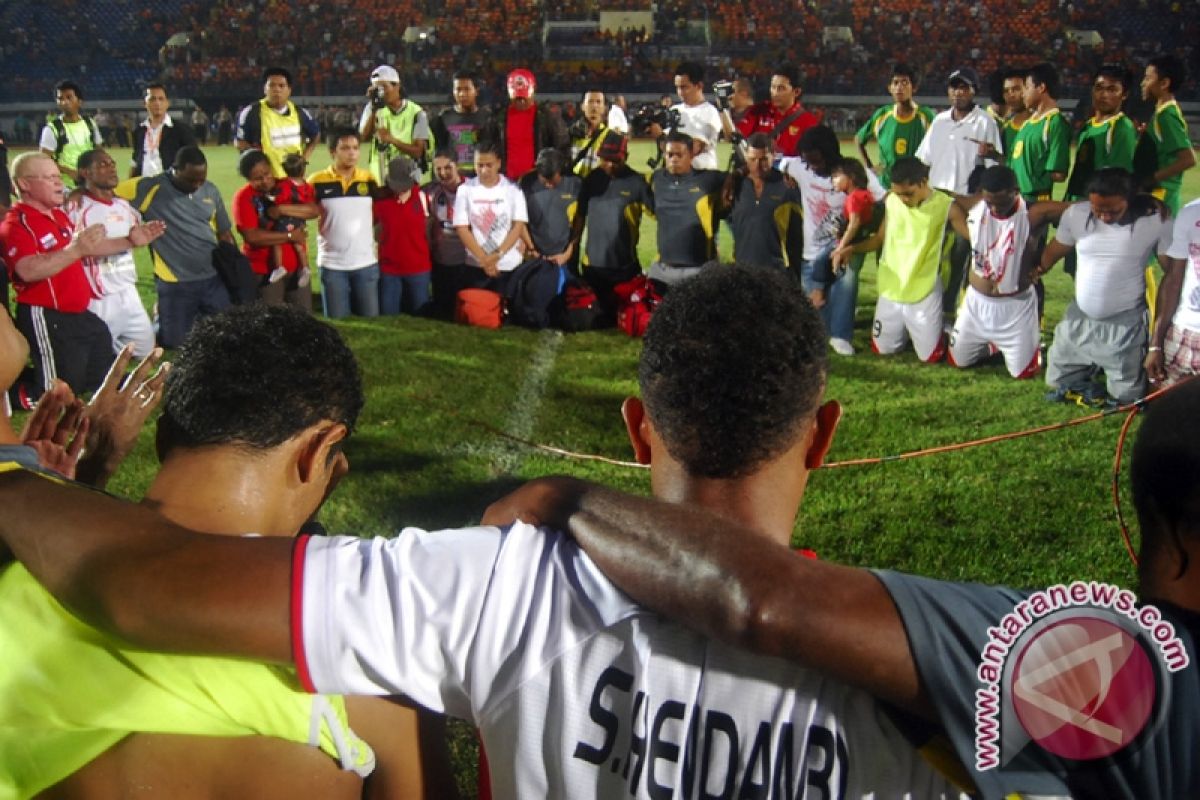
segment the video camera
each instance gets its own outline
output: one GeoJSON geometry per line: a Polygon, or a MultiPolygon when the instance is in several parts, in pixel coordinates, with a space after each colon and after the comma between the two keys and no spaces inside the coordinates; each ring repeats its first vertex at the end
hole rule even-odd
{"type": "Polygon", "coordinates": [[[682,122],[678,109],[664,107],[657,103],[642,103],[630,119],[631,132],[633,136],[647,136],[652,125],[657,125],[664,130],[678,128],[682,122]]]}
{"type": "Polygon", "coordinates": [[[720,80],[714,82],[711,87],[716,98],[718,107],[723,108],[727,105],[728,101],[736,91],[735,82],[728,80],[720,80]]]}
{"type": "Polygon", "coordinates": [[[371,103],[372,107],[376,110],[382,109],[386,104],[384,97],[384,89],[382,86],[372,85],[368,90],[367,94],[371,103]]]}

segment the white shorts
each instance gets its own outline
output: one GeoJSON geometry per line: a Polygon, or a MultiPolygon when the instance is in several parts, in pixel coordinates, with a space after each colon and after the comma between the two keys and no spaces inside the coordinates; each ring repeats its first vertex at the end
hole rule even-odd
{"type": "Polygon", "coordinates": [[[135,357],[142,358],[146,357],[155,346],[155,335],[151,322],[138,294],[135,286],[126,286],[114,292],[91,300],[88,309],[103,321],[111,333],[115,352],[119,352],[126,344],[133,343],[135,357]]]}
{"type": "Polygon", "coordinates": [[[1027,378],[1035,375],[1040,364],[1039,352],[1040,336],[1036,292],[1031,286],[1019,294],[1006,297],[991,297],[983,294],[972,287],[968,288],[957,314],[955,325],[949,341],[949,359],[952,364],[959,367],[967,367],[989,356],[995,349],[1003,354],[1008,372],[1015,378],[1027,378]]]}
{"type": "Polygon", "coordinates": [[[902,303],[878,297],[872,329],[872,349],[878,354],[892,354],[900,351],[911,338],[916,355],[923,362],[934,363],[940,360],[944,353],[942,334],[942,288],[940,278],[930,293],[923,299],[914,303],[902,303]]]}

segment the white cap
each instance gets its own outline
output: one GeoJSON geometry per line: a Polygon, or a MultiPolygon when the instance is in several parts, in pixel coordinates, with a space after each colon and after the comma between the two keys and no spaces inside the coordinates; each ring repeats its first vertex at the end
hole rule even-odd
{"type": "Polygon", "coordinates": [[[371,82],[380,81],[395,83],[400,83],[401,79],[396,69],[391,66],[385,65],[381,65],[371,73],[370,78],[371,82]]]}

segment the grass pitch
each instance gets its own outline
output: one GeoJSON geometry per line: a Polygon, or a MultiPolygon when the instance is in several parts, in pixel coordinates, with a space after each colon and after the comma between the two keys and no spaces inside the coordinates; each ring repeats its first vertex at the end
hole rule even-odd
{"type": "MultiPolygon", "coordinates": [[[[622,398],[636,392],[635,370],[641,343],[613,330],[568,335],[511,328],[490,331],[412,317],[336,322],[362,362],[368,400],[358,430],[345,448],[353,468],[324,509],[323,518],[331,532],[388,535],[408,524],[432,529],[476,522],[486,505],[526,478],[565,472],[641,493],[650,491],[647,471],[555,456],[497,437],[494,430],[571,450],[619,459],[631,458],[618,410],[622,398]]],[[[1112,462],[1121,418],[1114,416],[1065,430],[912,460],[814,473],[795,531],[795,542],[816,550],[822,558],[853,564],[895,568],[947,579],[1037,586],[1082,577],[1133,586],[1135,571],[1121,547],[1110,494],[1112,462]]],[[[840,400],[846,410],[829,460],[882,456],[954,443],[1075,419],[1090,411],[1043,402],[1044,380],[1013,381],[999,362],[967,370],[919,364],[911,352],[883,359],[869,353],[869,324],[876,295],[874,258],[863,269],[854,342],[860,353],[852,358],[832,357],[828,396],[840,400]]],[[[138,498],[156,469],[148,431],[111,489],[125,497],[138,498]]],[[[209,147],[210,175],[228,202],[241,183],[233,147],[209,147]]],[[[1046,333],[1049,338],[1073,290],[1059,267],[1047,279],[1046,333]]],[[[463,787],[474,786],[474,745],[471,735],[459,728],[453,740],[463,787]]],[[[642,229],[641,251],[647,264],[655,251],[655,223],[649,219],[642,229]]],[[[144,300],[153,303],[153,287],[146,259],[138,254],[144,300]]],[[[1200,195],[1200,171],[1192,170],[1185,183],[1185,199],[1200,195]]],[[[630,164],[642,170],[650,145],[636,142],[630,164]]],[[[720,246],[725,258],[733,251],[724,226],[720,246]]],[[[311,169],[327,165],[327,151],[319,149],[311,169]]],[[[127,169],[129,151],[114,151],[122,170],[127,169]]],[[[310,224],[310,252],[315,260],[315,230],[310,224]]]]}

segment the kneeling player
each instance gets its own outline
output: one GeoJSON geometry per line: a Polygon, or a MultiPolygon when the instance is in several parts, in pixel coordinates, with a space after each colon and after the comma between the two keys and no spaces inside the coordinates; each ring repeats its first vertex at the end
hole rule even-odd
{"type": "Polygon", "coordinates": [[[876,234],[851,249],[855,254],[879,249],[878,298],[872,330],[872,349],[878,354],[898,353],[910,338],[919,360],[929,363],[940,362],[945,352],[942,331],[942,288],[948,268],[946,227],[953,196],[931,189],[928,180],[928,166],[913,157],[896,160],[891,173],[892,189],[885,201],[885,219],[876,234]]]}
{"type": "Polygon", "coordinates": [[[1055,221],[1070,204],[1047,202],[1028,206],[1019,193],[1015,173],[1006,166],[993,166],[981,173],[981,197],[957,200],[950,210],[950,220],[954,229],[972,245],[971,269],[968,273],[969,285],[957,314],[954,328],[950,338],[948,360],[957,367],[968,367],[998,351],[1004,355],[1006,368],[1012,377],[1020,379],[1033,377],[1040,367],[1038,302],[1033,286],[1034,257],[1028,245],[1039,237],[1030,235],[1050,221],[1055,221]]]}

